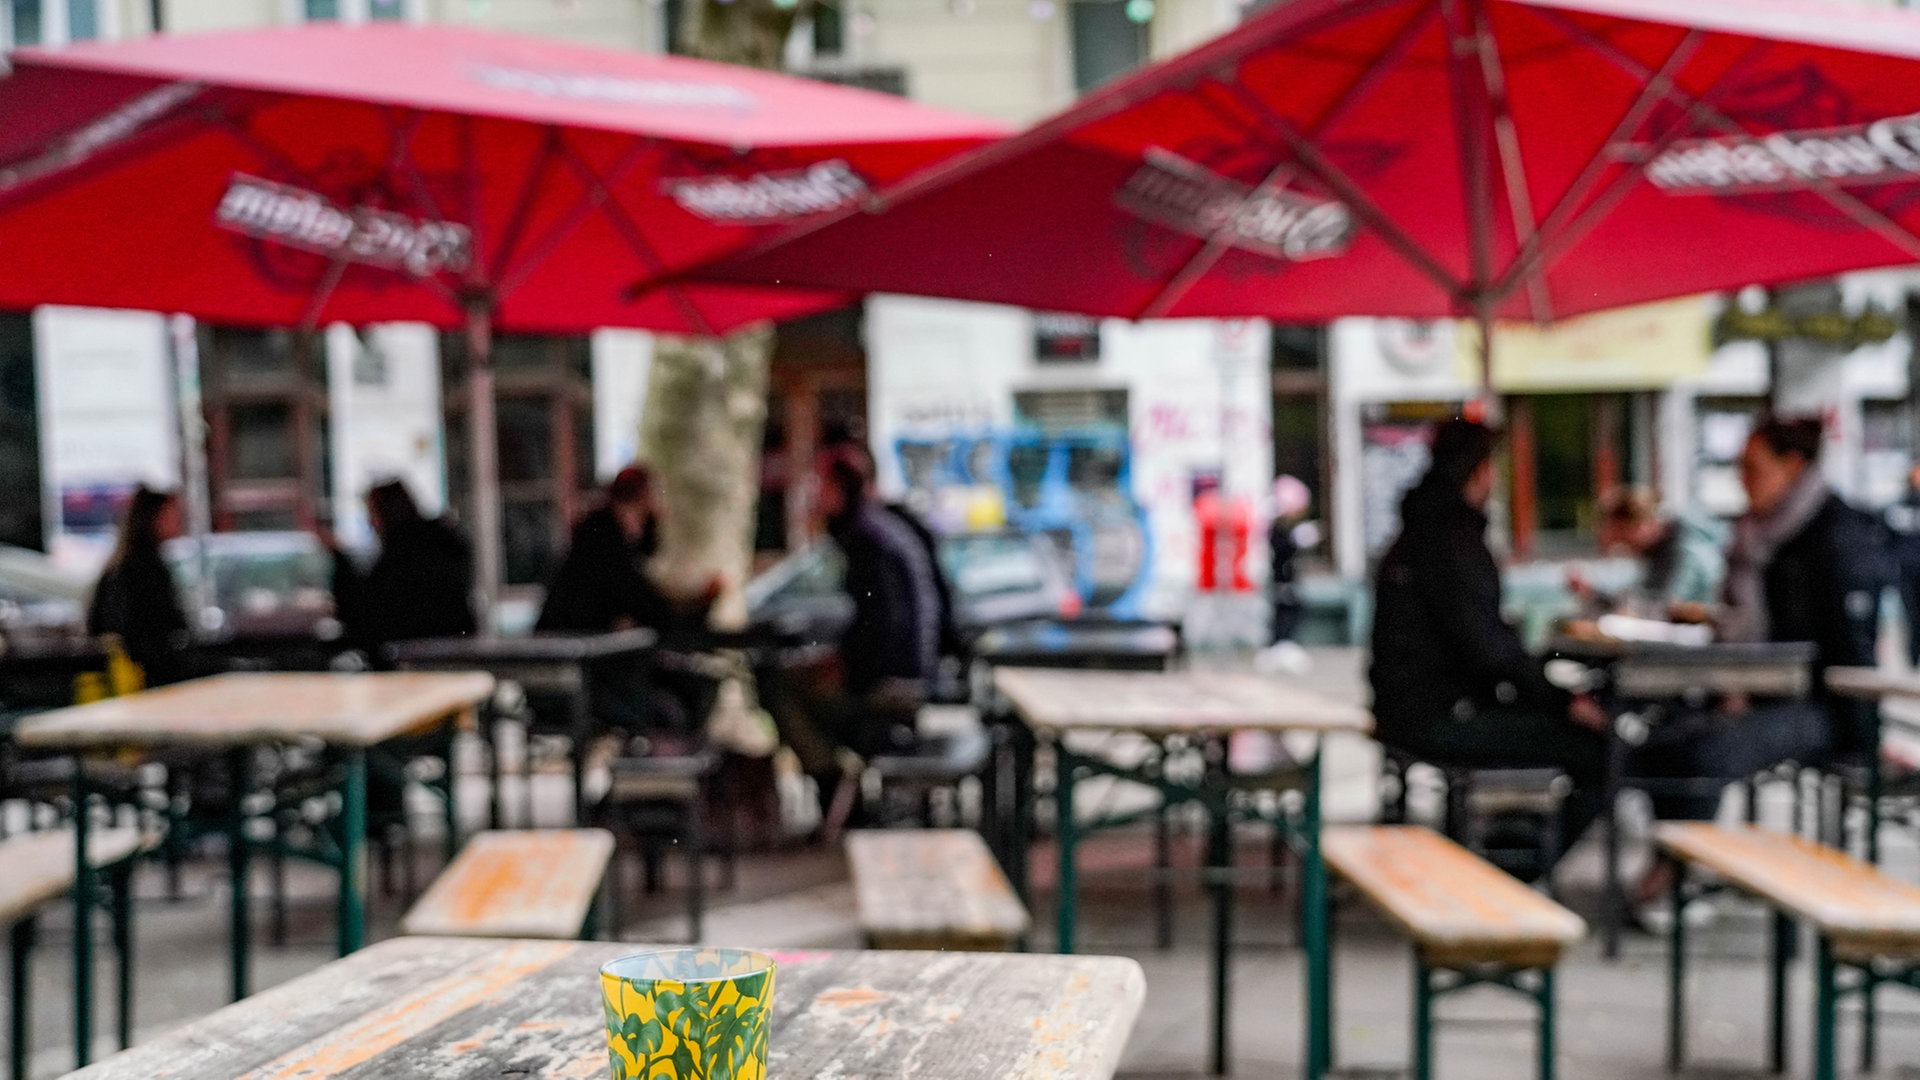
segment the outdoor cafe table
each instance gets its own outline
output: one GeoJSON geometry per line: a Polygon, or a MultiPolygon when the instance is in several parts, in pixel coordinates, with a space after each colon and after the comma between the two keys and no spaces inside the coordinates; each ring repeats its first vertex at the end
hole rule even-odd
{"type": "MultiPolygon", "coordinates": [[[[1370,733],[1373,720],[1367,711],[1265,676],[1206,672],[1155,673],[999,668],[994,675],[996,689],[1033,734],[1026,753],[1041,741],[1051,745],[1055,763],[1056,836],[1059,852],[1057,947],[1062,954],[1074,952],[1076,923],[1076,846],[1080,833],[1133,819],[1080,822],[1075,816],[1074,789],[1079,774],[1108,776],[1154,788],[1166,803],[1198,802],[1208,810],[1211,826],[1207,869],[1214,903],[1212,1067],[1216,1074],[1227,1072],[1232,890],[1231,792],[1225,770],[1224,743],[1238,732],[1370,733]],[[1069,736],[1118,734],[1140,735],[1161,747],[1189,746],[1211,751],[1203,777],[1197,780],[1127,767],[1068,746],[1069,736]]],[[[1301,766],[1302,799],[1300,814],[1274,822],[1291,834],[1302,860],[1302,913],[1306,984],[1306,1077],[1316,1080],[1331,1066],[1331,975],[1327,921],[1327,875],[1321,852],[1321,738],[1301,766]]],[[[1017,836],[1031,839],[1031,791],[1017,793],[1017,836]]],[[[1031,766],[1019,772],[1031,778],[1031,766]]]]}
{"type": "Polygon", "coordinates": [[[1180,650],[1179,634],[1169,625],[1154,622],[1044,621],[997,626],[984,631],[970,649],[975,659],[995,667],[1026,667],[1161,671],[1169,667],[1180,650]]]}
{"type": "Polygon", "coordinates": [[[1693,781],[1666,778],[1631,780],[1625,775],[1626,762],[1637,732],[1644,736],[1644,705],[1693,702],[1706,696],[1734,694],[1767,698],[1802,698],[1810,691],[1814,648],[1806,643],[1711,643],[1696,645],[1624,641],[1605,637],[1559,635],[1550,643],[1551,656],[1572,660],[1604,673],[1599,687],[1615,707],[1625,710],[1611,727],[1601,815],[1605,849],[1604,884],[1600,916],[1603,955],[1609,960],[1618,958],[1627,902],[1620,875],[1621,841],[1617,809],[1620,790],[1629,786],[1644,788],[1686,786],[1693,781]]]}
{"type": "MultiPolygon", "coordinates": [[[[356,674],[242,673],[219,675],[40,714],[22,722],[15,733],[21,746],[93,756],[170,749],[225,753],[230,777],[228,839],[231,886],[231,986],[236,1001],[249,993],[246,795],[252,788],[253,750],[260,746],[312,740],[324,744],[342,766],[339,867],[339,948],[343,956],[360,948],[364,935],[367,750],[393,738],[469,721],[477,705],[493,692],[492,676],[470,672],[453,674],[367,673],[356,674]]],[[[92,940],[88,933],[90,905],[86,768],[74,769],[77,864],[74,947],[76,1001],[91,1002],[92,940]]],[[[84,1063],[90,1044],[90,1008],[76,1008],[77,1047],[84,1063]]]]}
{"type": "MultiPolygon", "coordinates": [[[[513,681],[528,689],[565,695],[569,704],[568,724],[576,825],[586,819],[585,771],[586,749],[593,735],[592,680],[596,665],[638,657],[654,647],[659,639],[653,630],[638,628],[597,634],[546,632],[524,635],[482,635],[421,639],[397,643],[389,648],[390,658],[399,669],[418,671],[485,671],[502,681],[513,681]]],[[[491,824],[501,828],[502,810],[498,755],[490,752],[493,774],[491,824]]],[[[490,731],[482,733],[491,749],[494,745],[490,731]]],[[[529,796],[527,823],[531,827],[531,800],[529,796]]]]}
{"type": "MultiPolygon", "coordinates": [[[[381,1080],[495,1080],[502,1077],[586,1080],[610,1075],[597,968],[605,961],[647,948],[630,944],[423,938],[392,938],[75,1073],[69,1080],[259,1080],[274,1078],[381,1080]]],[[[1144,976],[1132,959],[979,953],[854,952],[773,952],[777,963],[767,1076],[779,1078],[923,1078],[927,1080],[1106,1080],[1112,1075],[1144,998],[1144,976]]]]}

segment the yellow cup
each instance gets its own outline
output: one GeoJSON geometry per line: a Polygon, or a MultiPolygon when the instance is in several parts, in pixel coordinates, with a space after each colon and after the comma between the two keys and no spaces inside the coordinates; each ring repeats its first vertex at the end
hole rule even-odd
{"type": "Polygon", "coordinates": [[[772,958],[760,953],[726,949],[685,948],[636,954],[612,960],[600,969],[612,1080],[765,1080],[771,1003],[776,966],[772,958]]]}

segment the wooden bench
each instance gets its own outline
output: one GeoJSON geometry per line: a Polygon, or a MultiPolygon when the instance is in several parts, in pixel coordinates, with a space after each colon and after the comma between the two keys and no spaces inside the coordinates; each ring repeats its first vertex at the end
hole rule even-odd
{"type": "Polygon", "coordinates": [[[612,834],[602,829],[488,831],[475,834],[402,920],[401,932],[410,935],[564,940],[591,937],[597,898],[615,847],[612,834]]]}
{"type": "Polygon", "coordinates": [[[856,893],[859,920],[870,948],[1005,951],[1013,949],[1030,928],[1030,918],[979,835],[969,830],[875,830],[850,833],[845,842],[856,893]]]}
{"type": "Polygon", "coordinates": [[[1920,887],[1888,877],[1873,865],[1805,838],[1748,825],[1723,827],[1702,823],[1667,823],[1657,828],[1656,843],[1679,864],[1672,888],[1674,911],[1669,958],[1668,1067],[1678,1069],[1684,1058],[1685,919],[1676,916],[1687,901],[1707,890],[1689,888],[1688,868],[1711,872],[1721,887],[1734,889],[1771,905],[1775,914],[1770,973],[1771,1042],[1769,1066],[1781,1072],[1786,1054],[1785,975],[1794,940],[1792,919],[1803,920],[1816,930],[1814,1078],[1832,1080],[1836,1074],[1837,1000],[1844,994],[1862,996],[1862,1068],[1871,1072],[1876,1048],[1874,990],[1885,982],[1920,988],[1920,887]],[[1840,971],[1852,970],[1858,977],[1842,987],[1840,971]]]}
{"type": "Polygon", "coordinates": [[[1432,1073],[1433,1002],[1437,997],[1476,985],[1497,985],[1533,997],[1539,1008],[1538,1070],[1541,1080],[1551,1080],[1555,1072],[1555,1012],[1554,969],[1564,951],[1585,936],[1585,923],[1576,915],[1438,833],[1417,825],[1330,827],[1323,836],[1322,850],[1329,869],[1354,887],[1413,941],[1416,965],[1413,1047],[1414,1080],[1429,1080],[1432,1073]]]}
{"type": "MultiPolygon", "coordinates": [[[[29,960],[35,942],[38,916],[43,906],[72,892],[77,874],[74,834],[69,828],[21,834],[0,841],[0,923],[10,927],[10,1076],[15,1080],[27,1078],[29,1034],[29,960]]],[[[107,871],[113,899],[114,938],[118,957],[118,1033],[122,1049],[130,1044],[132,1024],[131,899],[130,878],[134,858],[155,846],[156,838],[132,827],[88,830],[88,864],[97,871],[107,871]]]]}

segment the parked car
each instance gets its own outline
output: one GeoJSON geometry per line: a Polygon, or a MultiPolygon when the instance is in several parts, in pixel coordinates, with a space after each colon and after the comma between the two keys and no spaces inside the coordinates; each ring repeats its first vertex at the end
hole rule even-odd
{"type": "MultiPolygon", "coordinates": [[[[1047,537],[1013,532],[950,534],[937,539],[938,560],[954,597],[956,623],[964,634],[1008,622],[1079,615],[1080,603],[1064,563],[1047,537]]],[[[745,592],[753,626],[812,644],[837,641],[852,618],[851,602],[843,592],[844,562],[836,546],[825,540],[793,553],[751,580],[745,592]]]]}
{"type": "Polygon", "coordinates": [[[199,596],[203,572],[209,585],[202,610],[195,621],[202,636],[211,641],[333,640],[340,635],[331,593],[331,557],[319,540],[306,532],[219,532],[207,536],[206,557],[201,559],[196,539],[184,536],[168,542],[163,549],[185,603],[189,608],[199,596]]]}
{"type": "Polygon", "coordinates": [[[13,641],[84,636],[85,613],[93,581],[55,565],[39,552],[10,545],[0,545],[0,634],[13,641]]]}

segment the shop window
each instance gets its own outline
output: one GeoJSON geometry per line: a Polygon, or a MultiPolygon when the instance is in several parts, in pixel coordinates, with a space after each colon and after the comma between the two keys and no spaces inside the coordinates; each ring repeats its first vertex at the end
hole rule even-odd
{"type": "Polygon", "coordinates": [[[215,529],[223,530],[306,528],[329,514],[328,402],[322,340],[308,332],[203,326],[200,346],[203,411],[208,427],[208,476],[215,529]]]}
{"type": "Polygon", "coordinates": [[[1073,0],[1068,5],[1071,28],[1072,63],[1076,91],[1083,92],[1140,66],[1149,56],[1148,29],[1145,18],[1138,22],[1135,17],[1143,13],[1150,19],[1152,6],[1137,0],[1073,0]]]}
{"type": "Polygon", "coordinates": [[[1757,397],[1713,397],[1696,400],[1696,440],[1695,503],[1704,513],[1728,519],[1744,512],[1747,498],[1739,481],[1738,462],[1746,442],[1766,407],[1765,399],[1757,397]]]}
{"type": "Polygon", "coordinates": [[[1885,507],[1901,500],[1907,494],[1913,445],[1913,411],[1908,402],[1900,400],[1869,400],[1861,402],[1861,445],[1855,494],[1859,501],[1868,506],[1885,507]]]}
{"type": "Polygon", "coordinates": [[[1272,368],[1277,372],[1317,372],[1321,370],[1325,353],[1326,331],[1323,325],[1311,325],[1274,324],[1271,328],[1271,354],[1272,368]]]}

